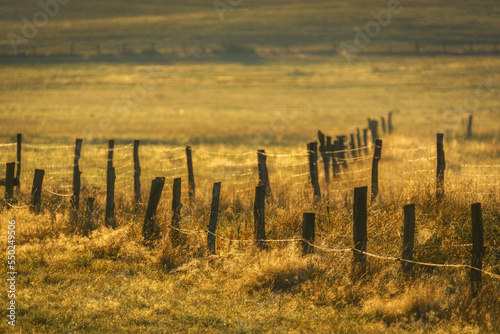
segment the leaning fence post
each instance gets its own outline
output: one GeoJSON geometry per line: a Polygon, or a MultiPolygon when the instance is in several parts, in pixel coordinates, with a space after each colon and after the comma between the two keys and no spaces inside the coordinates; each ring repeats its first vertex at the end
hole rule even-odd
{"type": "Polygon", "coordinates": [[[257,246],[262,250],[267,248],[265,240],[266,240],[265,221],[265,185],[260,185],[255,188],[254,214],[254,233],[257,246]]]}
{"type": "Polygon", "coordinates": [[[173,184],[172,214],[171,231],[170,237],[172,245],[175,247],[181,244],[183,241],[181,237],[179,229],[180,229],[180,211],[183,206],[181,203],[181,178],[175,178],[173,184]]]}
{"type": "Polygon", "coordinates": [[[107,167],[107,184],[106,201],[105,222],[105,226],[108,227],[115,228],[115,220],[114,209],[115,207],[114,198],[115,182],[116,176],[114,167],[107,167]]]}
{"type": "Polygon", "coordinates": [[[44,170],[35,169],[35,171],[31,193],[32,199],[32,210],[36,213],[40,213],[41,209],[42,186],[43,182],[44,174],[44,170]]]}
{"type": "Polygon", "coordinates": [[[11,162],[6,164],[6,169],[5,190],[5,202],[9,204],[15,201],[14,198],[14,188],[15,170],[16,164],[15,162],[11,162]]]}
{"type": "Polygon", "coordinates": [[[366,270],[366,254],[365,254],[367,247],[367,191],[368,187],[364,187],[354,188],[353,218],[353,238],[354,242],[353,257],[353,277],[360,276],[364,274],[366,270]]]}
{"type": "Polygon", "coordinates": [[[141,170],[139,158],[139,150],[140,140],[134,140],[133,160],[134,162],[134,183],[135,205],[136,209],[138,208],[142,201],[141,200],[141,184],[140,180],[141,170]]]}
{"type": "Polygon", "coordinates": [[[377,196],[379,191],[378,186],[378,164],[380,160],[381,156],[382,148],[382,140],[380,139],[376,139],[375,143],[375,147],[372,164],[372,176],[371,197],[371,201],[374,201],[377,196]]]}
{"type": "Polygon", "coordinates": [[[315,236],[315,213],[303,213],[302,236],[303,255],[314,253],[314,247],[313,247],[315,236]]]}
{"type": "Polygon", "coordinates": [[[18,133],[17,136],[17,169],[15,178],[17,179],[16,185],[19,187],[20,187],[20,183],[21,165],[21,157],[22,147],[21,149],[22,141],[22,134],[18,133]]]}
{"type": "Polygon", "coordinates": [[[211,254],[215,254],[216,250],[216,232],[218,216],[220,196],[221,182],[218,182],[213,185],[212,199],[211,208],[210,219],[208,227],[207,240],[207,248],[211,254]]]}
{"type": "Polygon", "coordinates": [[[188,175],[188,195],[190,203],[193,204],[195,203],[195,183],[193,167],[192,158],[192,151],[191,146],[186,146],[186,152],[188,175]]]}
{"type": "Polygon", "coordinates": [[[482,259],[485,251],[484,244],[484,235],[481,205],[481,203],[476,203],[471,205],[472,221],[472,240],[473,244],[472,253],[472,261],[470,273],[471,289],[471,295],[474,299],[479,294],[482,285],[481,281],[482,279],[481,275],[482,265],[482,259]]]}
{"type": "Polygon", "coordinates": [[[271,200],[272,198],[272,194],[270,184],[268,171],[266,162],[267,158],[267,156],[264,149],[262,149],[257,151],[258,162],[259,178],[259,184],[261,184],[265,185],[266,189],[266,196],[267,194],[271,200]]]}
{"type": "Polygon", "coordinates": [[[413,261],[414,236],[415,232],[415,204],[404,205],[404,232],[403,236],[402,267],[403,273],[408,274],[413,274],[413,263],[405,261],[403,260],[413,261]]]}
{"type": "Polygon", "coordinates": [[[439,202],[443,198],[444,194],[444,173],[446,164],[445,161],[445,155],[443,146],[443,142],[444,134],[438,132],[437,137],[437,157],[436,180],[436,198],[439,202]]]}
{"type": "Polygon", "coordinates": [[[317,153],[317,142],[312,142],[307,144],[308,152],[309,164],[309,168],[312,186],[313,186],[314,193],[314,197],[318,199],[321,198],[321,194],[320,190],[318,174],[317,161],[318,156],[317,153]]]}
{"type": "Polygon", "coordinates": [[[71,199],[71,204],[72,208],[76,211],[79,207],[80,190],[81,184],[81,173],[79,169],[79,161],[81,153],[82,143],[82,139],[76,139],[74,159],[74,163],[73,184],[73,195],[71,199]]]}
{"type": "Polygon", "coordinates": [[[147,246],[152,246],[155,240],[157,240],[160,236],[160,231],[158,227],[155,222],[156,213],[164,185],[165,181],[165,177],[156,177],[152,182],[146,213],[144,222],[143,227],[143,243],[147,246]]]}
{"type": "Polygon", "coordinates": [[[469,115],[468,122],[467,133],[467,137],[469,140],[472,136],[472,132],[473,116],[471,115],[469,115]]]}

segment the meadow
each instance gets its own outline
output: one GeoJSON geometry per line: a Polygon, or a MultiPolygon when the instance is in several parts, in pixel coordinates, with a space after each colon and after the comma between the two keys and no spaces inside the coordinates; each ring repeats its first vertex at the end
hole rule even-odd
{"type": "MultiPolygon", "coordinates": [[[[17,286],[17,322],[14,332],[193,332],[228,333],[301,332],[499,332],[500,326],[499,280],[484,274],[482,292],[476,300],[470,300],[468,270],[461,268],[433,268],[416,265],[414,278],[406,279],[398,262],[369,257],[367,274],[360,280],[350,279],[352,253],[327,251],[352,247],[352,188],[369,184],[371,155],[350,164],[340,177],[326,186],[319,166],[323,198],[315,204],[307,174],[306,142],[317,140],[318,129],[330,135],[350,134],[367,126],[367,117],[378,118],[393,110],[394,134],[384,134],[379,198],[368,209],[368,251],[383,256],[400,256],[404,204],[417,204],[416,260],[433,263],[470,264],[470,203],[482,202],[486,251],[483,269],[500,275],[499,229],[500,135],[498,87],[500,60],[489,57],[362,57],[349,63],[339,57],[290,57],[284,61],[264,59],[257,63],[233,62],[182,62],[169,64],[103,63],[14,65],[0,67],[0,139],[3,144],[13,143],[17,132],[24,134],[21,188],[16,191],[17,208],[1,209],[2,240],[6,240],[7,220],[16,220],[17,286]],[[265,207],[268,239],[281,240],[300,237],[303,212],[317,213],[317,245],[327,250],[317,249],[313,255],[302,256],[298,242],[273,242],[268,251],[260,252],[252,244],[254,187],[258,184],[256,149],[266,149],[274,200],[265,207]],[[146,202],[153,177],[167,177],[157,217],[163,238],[152,250],[141,243],[145,207],[133,211],[132,140],[141,139],[142,195],[146,202]],[[84,138],[81,161],[83,197],[97,197],[96,223],[100,227],[85,238],[69,217],[69,198],[52,194],[71,194],[74,139],[84,138]],[[116,139],[114,162],[117,169],[116,206],[117,228],[103,228],[107,139],[116,139]],[[181,227],[189,231],[185,246],[173,248],[168,238],[171,215],[172,178],[183,177],[181,227]],[[222,181],[218,236],[216,255],[207,255],[205,231],[209,218],[212,183],[222,181]],[[447,164],[444,203],[435,202],[435,139],[438,132],[444,133],[447,164]],[[34,168],[44,168],[43,213],[36,216],[27,208],[34,168]],[[197,191],[196,205],[188,202],[184,147],[192,145],[197,191]],[[466,120],[470,113],[474,115],[473,137],[466,140],[466,120]]],[[[6,162],[15,161],[15,145],[0,146],[3,173],[6,162]]],[[[0,329],[8,331],[3,307],[0,329]]],[[[2,305],[9,301],[2,294],[2,305]]]]}

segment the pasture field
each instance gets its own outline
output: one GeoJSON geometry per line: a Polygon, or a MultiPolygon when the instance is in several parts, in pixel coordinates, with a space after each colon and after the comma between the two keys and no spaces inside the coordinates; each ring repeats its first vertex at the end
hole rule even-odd
{"type": "MultiPolygon", "coordinates": [[[[492,333],[500,331],[500,280],[484,273],[482,292],[476,300],[470,300],[468,269],[415,266],[415,276],[409,280],[401,274],[401,262],[369,257],[367,274],[360,280],[350,279],[352,252],[331,250],[352,248],[352,188],[370,184],[371,146],[367,155],[349,159],[349,168],[327,186],[322,180],[322,200],[314,204],[308,176],[306,143],[317,139],[318,129],[329,135],[347,135],[367,126],[367,117],[378,118],[393,110],[394,134],[382,134],[383,148],[380,166],[380,197],[368,207],[368,252],[383,256],[401,256],[403,205],[417,204],[416,261],[470,265],[470,204],[482,202],[486,250],[483,270],[500,275],[500,86],[500,59],[491,57],[361,57],[348,63],[341,57],[290,56],[281,61],[261,59],[257,62],[181,62],[169,64],[103,63],[17,65],[0,66],[0,144],[0,174],[5,174],[5,162],[15,161],[15,133],[23,133],[23,165],[17,207],[0,211],[2,254],[6,254],[8,220],[16,220],[17,291],[16,332],[231,333],[303,332],[322,333],[375,332],[492,333]],[[153,177],[167,177],[157,216],[163,238],[153,250],[141,245],[145,207],[133,211],[132,140],[141,139],[142,195],[146,202],[153,177]],[[96,196],[98,229],[88,237],[81,236],[79,225],[69,220],[69,198],[57,196],[71,193],[73,147],[76,137],[84,140],[81,162],[83,198],[96,196]],[[256,149],[266,149],[274,201],[266,205],[267,238],[274,240],[267,251],[259,252],[248,240],[252,239],[254,187],[258,184],[256,149]],[[116,205],[117,229],[104,228],[106,140],[116,139],[114,162],[117,169],[116,205]],[[172,178],[183,177],[181,227],[188,231],[185,247],[173,248],[168,239],[171,216],[172,178]],[[205,249],[212,183],[222,180],[222,190],[216,255],[208,255],[205,249]],[[282,241],[300,237],[303,212],[316,212],[316,253],[302,257],[298,242],[282,241]],[[439,131],[445,134],[446,171],[445,198],[441,204],[435,201],[436,135],[439,131]],[[27,208],[34,168],[44,168],[43,214],[35,215],[27,208]],[[184,146],[192,145],[197,192],[196,205],[188,203],[184,146]],[[474,115],[473,137],[466,140],[466,118],[474,115]]],[[[6,310],[2,307],[0,329],[7,331],[6,310]]],[[[2,293],[1,302],[5,306],[9,298],[2,293]]],[[[5,279],[0,288],[7,291],[5,279]]]]}

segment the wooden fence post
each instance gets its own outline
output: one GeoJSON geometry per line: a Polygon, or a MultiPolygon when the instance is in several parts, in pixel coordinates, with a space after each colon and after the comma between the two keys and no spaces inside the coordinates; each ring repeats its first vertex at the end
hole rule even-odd
{"type": "Polygon", "coordinates": [[[140,183],[141,170],[139,158],[139,150],[140,140],[134,140],[133,161],[134,159],[134,183],[135,205],[136,211],[142,202],[141,197],[141,181],[140,183]]]}
{"type": "Polygon", "coordinates": [[[383,134],[386,134],[386,125],[385,118],[383,117],[381,117],[381,121],[382,131],[383,134]]]}
{"type": "Polygon", "coordinates": [[[308,144],[307,145],[309,161],[309,168],[312,186],[313,186],[314,193],[314,197],[318,199],[321,198],[321,194],[320,190],[318,174],[317,161],[318,156],[317,151],[317,142],[312,142],[308,144]]]}
{"type": "Polygon", "coordinates": [[[378,164],[380,160],[381,156],[382,148],[382,140],[380,139],[376,139],[375,143],[375,147],[372,164],[372,175],[371,196],[371,201],[373,202],[377,196],[379,191],[378,186],[378,164]]]}
{"type": "Polygon", "coordinates": [[[334,140],[333,146],[332,150],[333,152],[331,156],[332,160],[332,165],[333,177],[338,177],[338,176],[340,173],[340,161],[339,152],[338,154],[340,144],[338,140],[334,140]]]}
{"type": "Polygon", "coordinates": [[[43,182],[44,174],[44,170],[35,169],[35,171],[31,193],[32,199],[31,203],[33,212],[38,213],[40,213],[41,209],[42,186],[43,182]]]}
{"type": "Polygon", "coordinates": [[[262,250],[267,249],[266,241],[265,218],[265,185],[260,185],[255,188],[254,214],[254,230],[255,240],[258,247],[262,250]]]}
{"type": "Polygon", "coordinates": [[[353,218],[353,237],[354,241],[353,260],[353,277],[362,276],[366,270],[366,255],[362,252],[366,252],[367,246],[367,191],[368,187],[365,187],[354,188],[353,218]]]}
{"type": "Polygon", "coordinates": [[[88,197],[86,203],[86,210],[85,217],[86,215],[85,223],[83,227],[83,231],[82,232],[83,236],[88,236],[92,230],[93,231],[95,229],[94,220],[94,210],[95,198],[93,197],[88,197]]]}
{"type": "Polygon", "coordinates": [[[79,206],[80,191],[81,183],[81,173],[79,169],[79,161],[81,153],[82,143],[82,139],[76,139],[75,149],[74,162],[73,185],[73,195],[71,199],[71,205],[73,210],[78,210],[79,206]]]}
{"type": "Polygon", "coordinates": [[[14,197],[14,188],[15,170],[16,164],[15,162],[11,162],[6,164],[6,168],[5,189],[5,201],[10,204],[14,202],[15,202],[14,197]]]}
{"type": "Polygon", "coordinates": [[[20,183],[21,165],[21,157],[22,147],[21,149],[22,143],[22,134],[18,133],[17,136],[17,167],[15,179],[16,177],[17,181],[15,181],[15,183],[18,187],[20,187],[20,183]]]}
{"type": "Polygon", "coordinates": [[[366,128],[364,129],[363,130],[363,139],[365,156],[366,155],[369,153],[368,144],[368,129],[366,128]]]}
{"type": "MultiPolygon", "coordinates": [[[[319,151],[321,155],[324,167],[325,175],[325,181],[328,185],[330,181],[329,164],[330,166],[330,155],[328,151],[329,143],[328,145],[328,140],[324,140],[326,139],[324,134],[320,131],[318,131],[318,137],[320,142],[319,151]]],[[[330,143],[331,145],[331,137],[329,137],[330,143]]]]}
{"type": "MultiPolygon", "coordinates": [[[[415,232],[415,204],[404,205],[404,227],[403,242],[402,259],[405,260],[413,261],[414,236],[415,232]]],[[[410,262],[402,261],[402,267],[403,273],[409,275],[413,274],[413,266],[414,264],[410,262]]]]}
{"type": "Polygon", "coordinates": [[[156,177],[152,182],[145,218],[143,226],[143,242],[145,245],[150,247],[153,246],[154,241],[160,238],[160,231],[158,227],[155,222],[156,213],[164,185],[165,181],[165,177],[156,177]]]}
{"type": "Polygon", "coordinates": [[[469,140],[472,136],[472,132],[473,116],[471,115],[469,115],[468,122],[467,133],[467,137],[469,140]]]}
{"type": "Polygon", "coordinates": [[[343,167],[347,169],[348,168],[346,150],[347,152],[346,139],[347,137],[343,135],[339,135],[341,136],[337,136],[338,142],[338,155],[339,159],[341,162],[343,167]]]}
{"type": "Polygon", "coordinates": [[[220,194],[221,186],[221,182],[218,182],[213,184],[212,200],[210,217],[209,226],[208,224],[207,245],[208,249],[211,254],[216,254],[216,232],[218,216],[219,208],[220,194]]]}
{"type": "Polygon", "coordinates": [[[326,140],[326,150],[325,155],[326,163],[324,167],[325,169],[325,180],[328,185],[330,181],[330,163],[334,164],[335,163],[333,155],[333,150],[332,137],[327,135],[326,140]]]}
{"type": "Polygon", "coordinates": [[[392,117],[392,112],[389,112],[388,115],[388,133],[391,134],[392,134],[393,130],[392,117]]]}
{"type": "Polygon", "coordinates": [[[269,199],[272,199],[272,194],[270,184],[269,177],[266,160],[267,160],[267,157],[264,149],[262,149],[257,151],[258,162],[259,180],[259,184],[261,184],[265,185],[266,189],[266,195],[269,196],[269,199]]]}
{"type": "Polygon", "coordinates": [[[303,213],[302,236],[303,255],[314,253],[314,247],[313,247],[315,236],[315,213],[303,213]]]}
{"type": "Polygon", "coordinates": [[[362,154],[361,147],[362,149],[362,144],[360,132],[359,128],[356,129],[357,133],[356,135],[357,137],[357,142],[358,152],[358,156],[361,156],[362,154]]]}
{"type": "Polygon", "coordinates": [[[476,203],[471,205],[472,221],[472,240],[473,244],[472,253],[472,262],[471,266],[476,269],[470,269],[471,293],[472,298],[477,297],[481,289],[482,283],[481,284],[482,276],[481,278],[482,263],[482,259],[485,251],[484,244],[484,235],[481,205],[481,203],[476,203]]]}
{"type": "Polygon", "coordinates": [[[437,137],[437,158],[436,181],[436,200],[441,201],[444,195],[444,173],[446,165],[445,160],[444,146],[443,142],[444,134],[438,132],[437,137]]]}
{"type": "Polygon", "coordinates": [[[372,136],[372,142],[375,143],[375,140],[379,138],[378,131],[378,122],[379,121],[375,120],[368,119],[368,126],[371,132],[372,136]]]}
{"type": "Polygon", "coordinates": [[[193,205],[195,204],[195,183],[193,167],[192,158],[192,151],[191,146],[186,146],[187,170],[188,168],[188,195],[190,203],[193,205]]]}
{"type": "Polygon", "coordinates": [[[113,162],[114,144],[114,140],[109,140],[108,143],[108,152],[107,167],[108,169],[113,167],[113,162]]]}
{"type": "Polygon", "coordinates": [[[114,167],[107,167],[107,186],[106,199],[105,222],[105,226],[108,227],[115,228],[115,222],[114,207],[115,209],[114,196],[115,184],[116,176],[114,167]]]}
{"type": "Polygon", "coordinates": [[[173,184],[172,212],[171,231],[170,237],[171,241],[173,247],[177,247],[183,243],[184,239],[181,235],[179,230],[180,228],[180,213],[183,206],[181,203],[181,178],[175,178],[173,184]]]}
{"type": "Polygon", "coordinates": [[[350,134],[350,143],[351,155],[353,158],[357,157],[356,144],[354,134],[350,134]]]}

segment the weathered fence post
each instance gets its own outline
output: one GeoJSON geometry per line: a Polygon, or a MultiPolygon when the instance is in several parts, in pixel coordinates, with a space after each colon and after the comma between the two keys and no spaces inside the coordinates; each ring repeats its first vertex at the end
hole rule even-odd
{"type": "Polygon", "coordinates": [[[357,142],[358,152],[358,156],[361,156],[362,154],[361,147],[362,149],[362,144],[360,132],[359,128],[356,129],[357,133],[356,135],[357,137],[357,142]]]}
{"type": "Polygon", "coordinates": [[[446,162],[445,164],[445,155],[444,151],[443,142],[444,134],[438,132],[437,137],[437,157],[436,180],[436,200],[441,201],[444,195],[444,174],[446,162]]]}
{"type": "Polygon", "coordinates": [[[404,260],[413,261],[414,236],[415,234],[415,204],[404,205],[404,232],[403,236],[402,265],[402,269],[404,274],[411,275],[413,272],[413,263],[404,261],[404,260]]]}
{"type": "Polygon", "coordinates": [[[375,143],[375,140],[379,138],[378,131],[378,122],[379,121],[375,120],[368,119],[368,126],[371,132],[372,136],[372,142],[375,143]]]}
{"type": "Polygon", "coordinates": [[[44,170],[35,169],[35,171],[31,193],[32,199],[31,203],[32,205],[32,210],[36,213],[40,213],[41,209],[42,186],[43,182],[44,174],[44,170]]]}
{"type": "Polygon", "coordinates": [[[114,196],[115,184],[116,176],[114,167],[107,167],[107,186],[106,199],[105,222],[105,226],[108,227],[115,228],[115,222],[114,207],[115,209],[114,196]]]}
{"type": "Polygon", "coordinates": [[[468,122],[467,133],[467,137],[469,140],[472,136],[472,132],[473,116],[471,115],[469,115],[468,122]]]}
{"type": "Polygon", "coordinates": [[[365,254],[367,247],[367,191],[368,187],[365,187],[354,188],[353,218],[353,237],[354,241],[353,258],[353,277],[361,276],[366,272],[366,254],[365,254]]]}
{"type": "MultiPolygon", "coordinates": [[[[325,181],[328,185],[329,184],[330,178],[329,168],[330,162],[330,156],[328,150],[328,144],[326,140],[325,139],[325,135],[320,131],[318,131],[318,136],[320,143],[319,150],[322,157],[323,165],[324,165],[325,177],[325,181]]],[[[330,145],[331,143],[331,136],[330,138],[330,145]]]]}
{"type": "Polygon", "coordinates": [[[141,170],[139,158],[139,150],[140,140],[134,140],[133,161],[134,159],[134,194],[135,202],[134,200],[136,211],[142,202],[141,197],[141,184],[140,180],[141,170]]]}
{"type": "Polygon", "coordinates": [[[265,219],[265,185],[260,185],[255,188],[254,214],[254,230],[255,240],[258,247],[262,250],[266,249],[267,247],[265,240],[266,240],[265,219]]]}
{"type": "Polygon", "coordinates": [[[392,134],[393,130],[392,117],[392,112],[389,112],[388,115],[388,133],[391,134],[392,134]]]}
{"type": "Polygon", "coordinates": [[[114,140],[109,140],[108,143],[108,152],[107,167],[108,169],[113,167],[113,162],[114,144],[114,140]]]}
{"type": "Polygon", "coordinates": [[[327,184],[329,184],[330,180],[330,163],[335,164],[335,161],[333,153],[334,148],[333,150],[332,137],[327,135],[326,140],[326,153],[325,151],[326,159],[326,163],[324,167],[325,169],[325,179],[327,184]]]}
{"type": "Polygon", "coordinates": [[[485,250],[484,246],[483,223],[482,216],[481,203],[476,203],[471,205],[472,221],[472,240],[473,244],[472,253],[472,262],[471,266],[473,267],[470,271],[471,291],[471,295],[473,298],[477,297],[481,289],[482,284],[481,281],[482,260],[485,250]]]}
{"type": "Polygon", "coordinates": [[[173,247],[176,247],[183,243],[183,238],[182,238],[179,230],[180,228],[180,213],[183,206],[181,203],[181,178],[175,178],[173,184],[172,212],[171,231],[170,237],[171,241],[173,247]]]}
{"type": "Polygon", "coordinates": [[[347,151],[346,141],[347,137],[343,135],[339,135],[341,136],[337,136],[338,142],[338,155],[339,159],[342,163],[343,167],[347,169],[348,168],[346,151],[347,151]]]}
{"type": "Polygon", "coordinates": [[[379,191],[378,186],[378,164],[380,160],[381,156],[382,148],[382,140],[380,139],[376,139],[375,143],[375,147],[372,164],[372,174],[371,195],[371,201],[374,201],[377,196],[379,191]]]}
{"type": "Polygon", "coordinates": [[[262,149],[257,151],[258,162],[259,180],[259,184],[261,184],[265,185],[266,189],[266,195],[268,195],[270,200],[271,198],[272,200],[272,194],[270,184],[269,177],[266,160],[267,160],[267,156],[264,149],[262,149]]]}
{"type": "Polygon", "coordinates": [[[186,146],[186,155],[188,174],[188,195],[190,203],[193,205],[195,204],[195,183],[193,167],[192,158],[192,151],[191,146],[186,146]]]}
{"type": "Polygon", "coordinates": [[[15,202],[14,197],[14,188],[15,170],[16,164],[17,163],[13,162],[11,163],[7,163],[6,166],[5,190],[5,201],[9,204],[15,202]]]}
{"type": "Polygon", "coordinates": [[[382,131],[383,134],[386,134],[386,125],[385,118],[383,117],[381,117],[381,121],[382,131]]]}
{"type": "Polygon", "coordinates": [[[314,253],[314,247],[313,247],[315,236],[315,213],[303,213],[302,236],[303,255],[314,253]]]}
{"type": "Polygon", "coordinates": [[[71,206],[74,211],[78,210],[79,206],[80,191],[81,183],[81,173],[79,169],[79,161],[81,153],[82,143],[82,139],[76,139],[75,149],[74,162],[73,185],[73,195],[71,199],[71,206]]]}
{"type": "Polygon", "coordinates": [[[94,220],[94,210],[95,198],[93,197],[88,197],[86,201],[86,205],[85,222],[82,232],[83,236],[88,236],[92,230],[93,231],[95,229],[94,220]]]}
{"type": "Polygon", "coordinates": [[[350,142],[351,156],[354,158],[358,156],[356,149],[356,144],[354,134],[350,134],[350,142]]]}
{"type": "Polygon", "coordinates": [[[368,129],[364,128],[366,129],[363,129],[363,138],[364,148],[365,148],[364,150],[366,156],[369,152],[368,145],[368,129]]]}
{"type": "Polygon", "coordinates": [[[18,133],[17,136],[17,167],[15,179],[16,179],[15,184],[19,187],[20,187],[20,183],[21,165],[21,157],[22,147],[21,149],[22,143],[22,134],[18,133]]]}
{"type": "Polygon", "coordinates": [[[338,177],[338,176],[340,173],[340,160],[338,151],[339,149],[339,145],[340,145],[338,140],[334,140],[332,151],[333,151],[332,156],[332,165],[333,177],[338,177]]]}
{"type": "Polygon", "coordinates": [[[312,142],[307,144],[309,163],[309,168],[312,186],[313,186],[314,193],[314,197],[318,199],[321,198],[321,195],[318,175],[317,160],[318,156],[317,151],[317,142],[312,142]]]}
{"type": "Polygon", "coordinates": [[[155,222],[156,213],[164,185],[165,181],[165,177],[156,177],[152,182],[144,223],[143,228],[143,243],[147,246],[152,246],[155,240],[159,239],[160,235],[160,231],[158,227],[155,222]]]}
{"type": "Polygon", "coordinates": [[[207,245],[208,249],[211,254],[215,254],[216,250],[216,232],[218,216],[219,208],[220,194],[221,186],[221,182],[218,182],[213,184],[212,200],[210,217],[209,226],[208,224],[207,245]]]}

